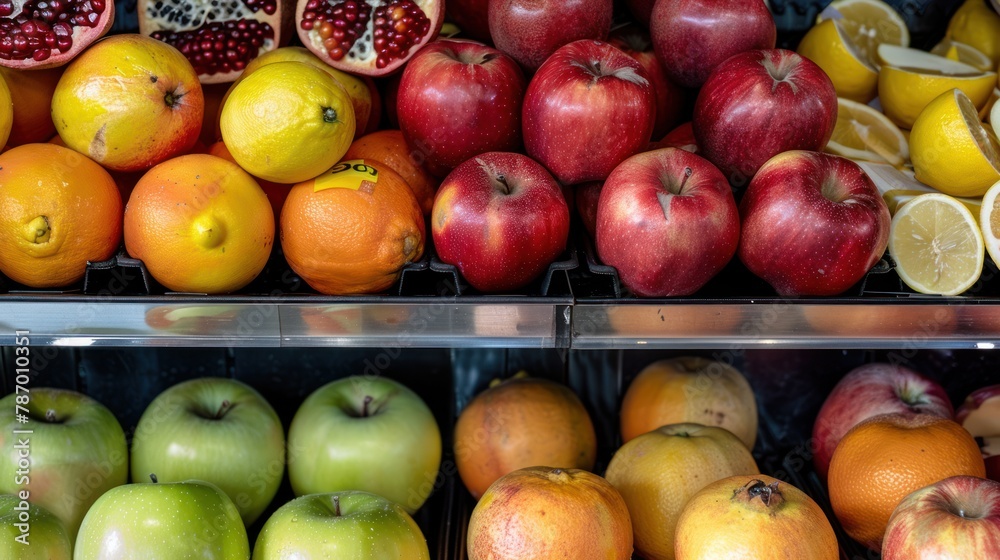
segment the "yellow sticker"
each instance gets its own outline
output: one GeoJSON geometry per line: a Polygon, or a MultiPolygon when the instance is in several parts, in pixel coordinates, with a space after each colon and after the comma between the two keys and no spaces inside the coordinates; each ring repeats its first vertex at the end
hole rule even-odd
{"type": "Polygon", "coordinates": [[[335,188],[342,188],[354,190],[358,190],[364,182],[377,183],[378,179],[378,170],[359,159],[342,161],[314,181],[314,192],[335,188]]]}

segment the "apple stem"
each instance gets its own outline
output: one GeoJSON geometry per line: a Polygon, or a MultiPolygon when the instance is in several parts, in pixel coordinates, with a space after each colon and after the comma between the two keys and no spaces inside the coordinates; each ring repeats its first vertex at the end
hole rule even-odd
{"type": "Polygon", "coordinates": [[[154,472],[149,475],[150,480],[151,478],[152,483],[158,483],[158,479],[154,472]]]}
{"type": "Polygon", "coordinates": [[[362,413],[362,417],[366,417],[370,416],[370,405],[373,400],[373,396],[365,396],[363,404],[362,413]]]}
{"type": "Polygon", "coordinates": [[[501,186],[501,191],[506,195],[510,195],[510,186],[504,174],[499,174],[496,176],[496,180],[501,186]]]}
{"type": "Polygon", "coordinates": [[[57,421],[57,415],[55,411],[51,409],[47,409],[45,413],[45,418],[47,422],[54,423],[57,421]]]}
{"type": "Polygon", "coordinates": [[[340,498],[338,495],[334,495],[332,498],[334,508],[334,512],[335,516],[342,516],[342,513],[340,505],[340,498]]]}
{"type": "Polygon", "coordinates": [[[231,402],[227,399],[222,402],[214,417],[215,419],[219,419],[223,417],[228,411],[231,407],[231,402]]]}
{"type": "Polygon", "coordinates": [[[677,192],[682,192],[687,182],[693,174],[693,171],[691,167],[686,167],[685,170],[683,179],[677,192]]]}

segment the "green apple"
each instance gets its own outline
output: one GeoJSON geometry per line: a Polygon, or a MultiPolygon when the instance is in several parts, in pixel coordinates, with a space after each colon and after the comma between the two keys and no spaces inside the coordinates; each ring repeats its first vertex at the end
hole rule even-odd
{"type": "Polygon", "coordinates": [[[440,432],[432,412],[418,395],[398,382],[374,376],[354,376],[331,382],[313,392],[298,409],[290,426],[288,437],[289,478],[295,496],[353,490],[375,493],[401,505],[410,515],[421,507],[433,490],[441,461],[442,445],[440,432]]]}
{"type": "Polygon", "coordinates": [[[64,523],[52,513],[36,505],[28,503],[22,496],[27,497],[23,494],[18,496],[10,495],[0,495],[0,547],[0,558],[23,560],[72,560],[72,544],[64,523]]]}
{"type": "Polygon", "coordinates": [[[84,519],[74,549],[74,560],[248,560],[250,556],[248,536],[237,508],[221,489],[203,480],[169,483],[135,483],[117,487],[106,493],[94,504],[84,519]]]}
{"type": "Polygon", "coordinates": [[[334,558],[378,560],[430,560],[430,554],[426,540],[418,525],[401,506],[382,497],[366,492],[348,491],[339,493],[313,494],[293,499],[274,512],[264,525],[254,547],[253,560],[324,560],[334,558]]]}
{"type": "Polygon", "coordinates": [[[222,489],[236,505],[245,524],[251,525],[272,501],[281,483],[285,466],[285,442],[282,424],[274,409],[256,390],[236,380],[224,378],[201,378],[177,384],[158,395],[144,412],[137,426],[131,452],[131,473],[133,481],[145,481],[152,472],[160,482],[174,482],[192,479],[210,482],[222,489]]]}
{"type": "Polygon", "coordinates": [[[12,393],[0,400],[4,421],[0,426],[0,493],[18,495],[22,490],[28,492],[28,501],[44,508],[62,520],[72,542],[86,512],[103,493],[128,481],[128,448],[123,430],[111,411],[94,399],[74,391],[50,388],[32,388],[29,393],[12,393]],[[26,422],[18,422],[15,406],[24,406],[26,422]]]}

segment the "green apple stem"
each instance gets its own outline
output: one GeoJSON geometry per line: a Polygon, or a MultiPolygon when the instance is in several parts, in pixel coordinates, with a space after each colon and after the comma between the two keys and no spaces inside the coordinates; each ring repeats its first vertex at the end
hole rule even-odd
{"type": "Polygon", "coordinates": [[[45,413],[45,420],[50,423],[54,423],[58,421],[57,415],[55,411],[51,409],[47,409],[45,413]]]}
{"type": "Polygon", "coordinates": [[[152,483],[158,483],[158,479],[154,472],[149,475],[149,479],[150,478],[152,483]]]}
{"type": "Polygon", "coordinates": [[[334,495],[332,498],[334,508],[334,512],[335,516],[342,516],[342,513],[340,505],[340,498],[338,495],[334,495]]]}
{"type": "Polygon", "coordinates": [[[231,407],[231,402],[228,400],[224,400],[215,414],[214,418],[219,419],[223,417],[228,411],[231,407]]]}
{"type": "Polygon", "coordinates": [[[374,400],[372,396],[365,396],[363,403],[362,413],[362,417],[370,417],[370,403],[374,400]]]}

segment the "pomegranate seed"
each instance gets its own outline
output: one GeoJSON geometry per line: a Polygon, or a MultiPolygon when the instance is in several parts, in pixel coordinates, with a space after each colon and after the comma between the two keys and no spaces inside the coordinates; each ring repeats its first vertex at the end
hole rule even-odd
{"type": "Polygon", "coordinates": [[[32,55],[33,60],[40,62],[46,60],[50,57],[51,53],[50,49],[46,48],[37,48],[32,55]]]}
{"type": "Polygon", "coordinates": [[[69,50],[72,46],[72,37],[67,37],[59,36],[56,41],[56,45],[57,49],[61,52],[65,52],[69,50]]]}

